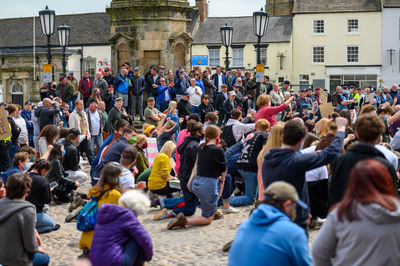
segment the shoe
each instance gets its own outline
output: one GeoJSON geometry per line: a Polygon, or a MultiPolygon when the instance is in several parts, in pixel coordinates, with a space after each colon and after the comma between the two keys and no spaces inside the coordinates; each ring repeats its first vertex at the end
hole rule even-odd
{"type": "Polygon", "coordinates": [[[80,207],[80,209],[76,209],[72,212],[67,215],[65,219],[66,224],[67,223],[73,221],[78,215],[81,209],[80,207]]]}
{"type": "Polygon", "coordinates": [[[141,122],[145,122],[145,119],[141,118],[140,119],[141,122]]]}
{"type": "Polygon", "coordinates": [[[238,213],[239,211],[239,210],[234,208],[231,206],[227,208],[223,208],[222,211],[224,213],[238,213]]]}
{"type": "Polygon", "coordinates": [[[214,215],[214,220],[224,219],[222,218],[224,218],[222,213],[221,213],[218,211],[216,211],[214,215]]]}
{"type": "Polygon", "coordinates": [[[169,214],[169,211],[165,208],[164,208],[156,214],[154,215],[153,220],[161,220],[166,219],[168,214],[169,214]]]}
{"type": "Polygon", "coordinates": [[[52,231],[56,231],[60,229],[60,225],[58,224],[56,224],[53,229],[52,231]]]}
{"type": "Polygon", "coordinates": [[[172,221],[167,225],[167,229],[170,230],[171,230],[176,227],[181,227],[185,228],[188,222],[186,218],[183,213],[179,213],[174,221],[172,221]]]}
{"type": "Polygon", "coordinates": [[[233,242],[233,240],[228,242],[223,246],[222,251],[224,252],[228,252],[230,249],[233,242]]]}
{"type": "Polygon", "coordinates": [[[89,250],[88,248],[84,248],[81,255],[77,257],[79,258],[77,259],[85,259],[85,258],[87,259],[89,255],[89,250]]]}
{"type": "Polygon", "coordinates": [[[78,195],[70,205],[68,209],[69,212],[71,212],[75,209],[80,206],[84,206],[85,205],[85,201],[79,196],[78,195]]]}

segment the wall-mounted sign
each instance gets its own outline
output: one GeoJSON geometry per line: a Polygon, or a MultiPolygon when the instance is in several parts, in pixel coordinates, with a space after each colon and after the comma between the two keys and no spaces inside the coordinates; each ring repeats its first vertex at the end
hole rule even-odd
{"type": "Polygon", "coordinates": [[[208,65],[208,55],[192,55],[192,64],[193,66],[202,65],[208,65]]]}

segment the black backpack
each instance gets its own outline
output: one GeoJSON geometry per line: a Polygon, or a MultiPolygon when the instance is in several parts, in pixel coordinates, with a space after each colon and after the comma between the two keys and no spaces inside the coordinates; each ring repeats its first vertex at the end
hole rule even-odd
{"type": "Polygon", "coordinates": [[[228,125],[230,126],[225,126],[221,135],[221,137],[226,143],[228,147],[230,147],[237,143],[237,142],[233,134],[233,125],[228,125]]]}

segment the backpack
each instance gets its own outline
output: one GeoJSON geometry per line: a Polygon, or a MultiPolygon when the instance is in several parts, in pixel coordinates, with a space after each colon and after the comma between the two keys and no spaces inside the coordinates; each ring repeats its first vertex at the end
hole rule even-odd
{"type": "Polygon", "coordinates": [[[107,192],[111,190],[105,190],[100,196],[96,198],[92,196],[91,197],[91,201],[87,202],[80,211],[77,217],[77,228],[78,230],[83,232],[90,231],[94,230],[97,220],[98,206],[98,200],[107,192]]]}
{"type": "Polygon", "coordinates": [[[230,147],[237,143],[237,142],[233,134],[233,125],[228,125],[230,126],[225,126],[221,135],[221,137],[226,143],[228,147],[230,147]]]}

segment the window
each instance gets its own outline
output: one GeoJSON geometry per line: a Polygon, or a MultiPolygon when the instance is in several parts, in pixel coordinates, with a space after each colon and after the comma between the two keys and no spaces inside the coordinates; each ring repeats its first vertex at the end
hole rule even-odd
{"type": "Polygon", "coordinates": [[[313,47],[313,63],[324,63],[324,47],[313,47]]]}
{"type": "Polygon", "coordinates": [[[96,58],[93,58],[89,56],[89,57],[83,59],[83,71],[88,71],[91,78],[94,78],[97,68],[96,58]]]}
{"type": "Polygon", "coordinates": [[[214,49],[209,49],[209,66],[211,67],[215,67],[219,65],[220,65],[220,49],[218,49],[212,48],[214,49]]]}
{"type": "Polygon", "coordinates": [[[262,65],[267,66],[267,48],[260,48],[260,52],[261,64],[264,64],[262,65]]]}
{"type": "Polygon", "coordinates": [[[347,32],[350,33],[358,33],[359,31],[358,19],[348,19],[347,22],[347,32]]]}
{"type": "Polygon", "coordinates": [[[314,20],[313,23],[313,33],[316,34],[323,34],[324,32],[324,20],[314,20]]]}
{"type": "Polygon", "coordinates": [[[233,67],[242,67],[244,66],[243,53],[243,48],[233,48],[233,67]]]}
{"type": "Polygon", "coordinates": [[[347,47],[347,62],[350,63],[355,63],[359,62],[359,47],[357,46],[351,46],[347,47]]]}

